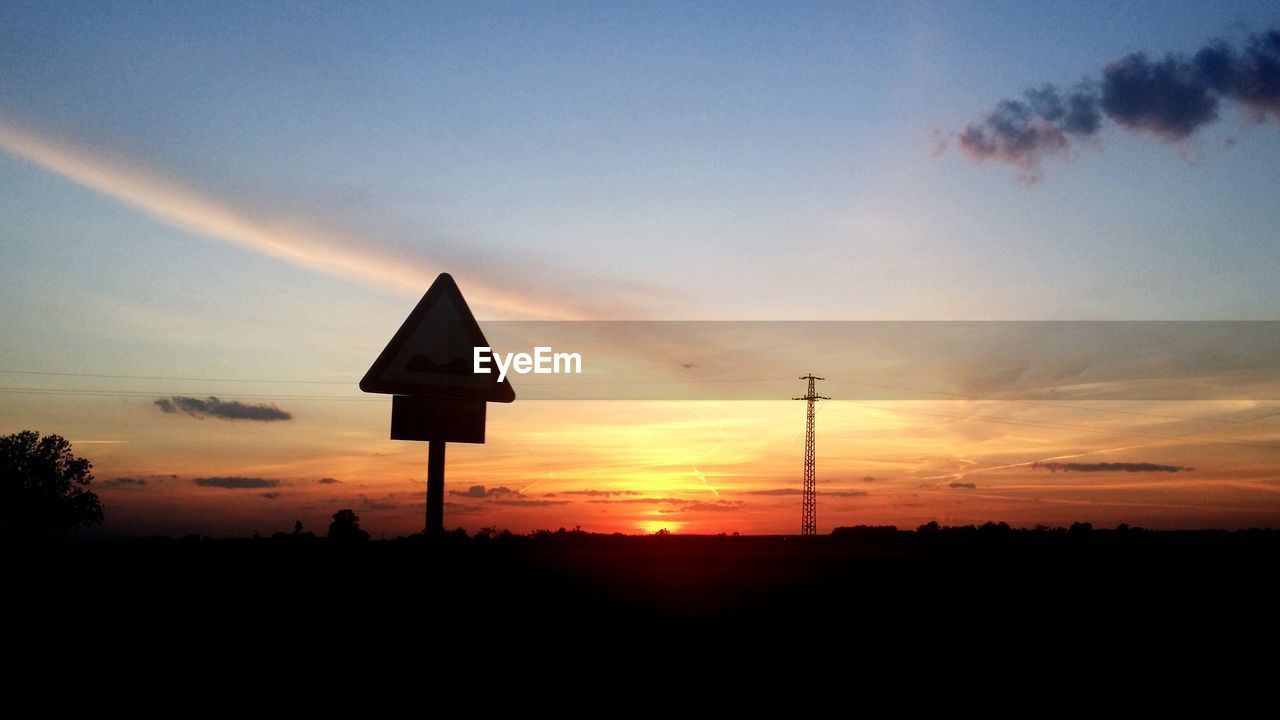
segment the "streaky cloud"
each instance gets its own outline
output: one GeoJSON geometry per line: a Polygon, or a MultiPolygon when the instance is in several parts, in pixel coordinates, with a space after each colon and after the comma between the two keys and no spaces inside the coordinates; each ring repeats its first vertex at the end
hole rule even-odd
{"type": "Polygon", "coordinates": [[[195,486],[228,489],[257,489],[278,487],[282,482],[278,479],[255,477],[231,476],[218,476],[192,479],[195,486]]]}
{"type": "MultiPolygon", "coordinates": [[[[0,116],[0,149],[33,163],[50,172],[140,210],[171,227],[242,248],[332,276],[355,280],[377,287],[415,296],[426,289],[440,268],[429,270],[431,263],[400,257],[383,257],[356,246],[355,241],[316,230],[295,231],[280,223],[265,221],[156,174],[108,159],[87,149],[37,134],[0,116]]],[[[496,284],[468,276],[467,287],[472,304],[514,317],[541,317],[553,319],[582,319],[581,310],[532,296],[511,292],[496,284]]]]}
{"type": "Polygon", "coordinates": [[[1083,472],[1087,473],[1100,472],[1156,473],[1172,473],[1192,471],[1194,468],[1145,462],[1112,462],[1090,463],[1066,462],[1035,462],[1030,467],[1037,469],[1046,469],[1052,472],[1083,472]]]}

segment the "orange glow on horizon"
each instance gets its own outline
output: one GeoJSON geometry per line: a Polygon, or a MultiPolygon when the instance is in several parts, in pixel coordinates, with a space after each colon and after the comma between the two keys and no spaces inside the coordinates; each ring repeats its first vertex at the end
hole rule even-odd
{"type": "Polygon", "coordinates": [[[666,530],[672,533],[678,533],[686,523],[677,521],[661,520],[645,520],[640,521],[635,524],[637,528],[647,534],[655,534],[662,530],[666,530]]]}
{"type": "MultiPolygon", "coordinates": [[[[1074,521],[1166,527],[1240,527],[1280,525],[1280,458],[1272,449],[1280,432],[1277,420],[1202,424],[1190,430],[1180,421],[1131,414],[1141,406],[1126,403],[1117,414],[1011,403],[910,402],[865,404],[833,401],[818,412],[818,532],[842,525],[889,524],[911,528],[930,521],[956,525],[1003,520],[1015,525],[1068,525],[1074,521]],[[1057,458],[1081,462],[1156,462],[1195,469],[1177,472],[1054,473],[1031,465],[1057,458]],[[1184,428],[1174,438],[1166,425],[1184,428]]],[[[804,407],[786,402],[680,402],[537,401],[492,408],[486,445],[450,444],[446,477],[446,527],[505,528],[515,532],[580,527],[585,531],[773,534],[797,532],[804,407]]],[[[329,412],[317,406],[292,423],[258,424],[205,422],[160,414],[147,401],[41,400],[15,406],[6,424],[35,417],[39,428],[61,427],[67,436],[122,442],[86,444],[76,450],[93,461],[110,526],[139,532],[247,535],[290,531],[296,519],[311,531],[323,533],[333,512],[350,506],[374,537],[397,537],[422,529],[426,445],[385,439],[386,405],[376,402],[347,405],[329,412]],[[270,486],[233,489],[195,485],[194,478],[227,476],[264,479],[270,486]],[[115,411],[109,434],[93,417],[115,411]],[[115,477],[141,478],[146,484],[106,484],[115,477]]],[[[1204,402],[1161,407],[1161,416],[1248,417],[1267,415],[1267,405],[1204,402]]]]}

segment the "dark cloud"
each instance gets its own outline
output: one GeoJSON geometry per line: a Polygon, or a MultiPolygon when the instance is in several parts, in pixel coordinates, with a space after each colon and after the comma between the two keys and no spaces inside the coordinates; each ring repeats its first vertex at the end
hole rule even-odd
{"type": "Polygon", "coordinates": [[[185,414],[199,419],[214,418],[232,421],[238,420],[264,422],[285,421],[292,419],[291,414],[272,405],[250,405],[235,401],[225,401],[213,396],[203,399],[184,396],[172,396],[155,400],[154,404],[167,414],[185,414]]]}
{"type": "Polygon", "coordinates": [[[342,482],[332,477],[325,477],[317,480],[318,484],[328,485],[335,484],[339,484],[342,482]]]}
{"type": "Polygon", "coordinates": [[[802,490],[798,488],[780,488],[776,489],[761,490],[749,491],[745,491],[741,494],[750,495],[773,496],[779,496],[798,495],[802,494],[802,490]]]}
{"type": "Polygon", "coordinates": [[[102,484],[111,487],[138,487],[147,485],[148,481],[143,478],[117,477],[102,481],[102,484]]]}
{"type": "Polygon", "coordinates": [[[977,489],[976,483],[966,482],[951,482],[946,486],[952,489],[974,490],[977,489]]]}
{"type": "Polygon", "coordinates": [[[513,490],[504,486],[486,489],[485,485],[472,485],[466,490],[453,490],[449,491],[450,495],[459,497],[478,498],[520,498],[524,497],[519,491],[513,490]]]}
{"type": "Polygon", "coordinates": [[[828,497],[863,497],[868,495],[869,493],[865,491],[847,490],[842,490],[828,491],[824,490],[817,494],[828,497]]]}
{"type": "Polygon", "coordinates": [[[219,477],[194,478],[193,483],[201,487],[213,487],[227,489],[254,489],[278,487],[282,482],[277,479],[254,477],[225,476],[219,477]]]}
{"type": "Polygon", "coordinates": [[[1159,62],[1151,62],[1144,53],[1134,53],[1108,65],[1104,71],[1102,108],[1111,119],[1131,130],[1146,131],[1172,141],[1185,139],[1202,126],[1218,119],[1218,97],[1197,71],[1193,61],[1169,54],[1159,62]]]}
{"type": "Polygon", "coordinates": [[[1280,30],[1274,29],[1252,37],[1239,52],[1220,40],[1198,51],[1193,59],[1198,74],[1215,92],[1238,101],[1258,119],[1265,119],[1266,114],[1280,114],[1280,30]]]}
{"type": "Polygon", "coordinates": [[[558,493],[549,493],[544,496],[550,497],[558,495],[597,497],[632,496],[641,495],[640,491],[628,490],[615,491],[613,490],[577,490],[573,491],[562,491],[558,493]]]}
{"type": "Polygon", "coordinates": [[[1036,89],[1027,89],[1019,100],[1002,100],[983,122],[970,125],[957,136],[957,143],[964,152],[979,160],[992,159],[1021,168],[1029,179],[1037,176],[1042,157],[1063,152],[1070,146],[1070,136],[1088,136],[1098,131],[1101,121],[1096,90],[1090,84],[1082,84],[1063,94],[1051,83],[1036,89]]]}
{"type": "Polygon", "coordinates": [[[491,501],[492,504],[497,505],[523,507],[537,507],[569,504],[570,501],[564,500],[530,499],[517,499],[499,498],[491,501]]]}
{"type": "Polygon", "coordinates": [[[1051,84],[1026,90],[1019,98],[1002,100],[986,118],[965,128],[955,138],[963,152],[978,160],[995,160],[1021,169],[1023,179],[1034,180],[1039,176],[1042,158],[1067,152],[1073,141],[1095,135],[1101,129],[1104,116],[1127,130],[1148,133],[1168,141],[1182,141],[1218,118],[1221,101],[1234,101],[1253,119],[1264,122],[1270,115],[1280,122],[1280,31],[1272,30],[1250,37],[1240,49],[1218,39],[1189,56],[1171,53],[1156,61],[1139,51],[1105,65],[1100,83],[1086,80],[1064,93],[1051,84]]]}
{"type": "Polygon", "coordinates": [[[270,500],[274,500],[279,499],[282,495],[278,492],[267,492],[265,493],[261,493],[260,496],[266,499],[270,500]]]}
{"type": "Polygon", "coordinates": [[[862,478],[863,483],[864,482],[874,482],[878,479],[872,476],[866,476],[862,478]]]}
{"type": "Polygon", "coordinates": [[[1118,462],[1084,463],[1036,462],[1030,467],[1046,469],[1052,472],[1062,471],[1067,472],[1117,472],[1140,473],[1172,473],[1192,471],[1194,468],[1159,464],[1147,462],[1118,462]]]}

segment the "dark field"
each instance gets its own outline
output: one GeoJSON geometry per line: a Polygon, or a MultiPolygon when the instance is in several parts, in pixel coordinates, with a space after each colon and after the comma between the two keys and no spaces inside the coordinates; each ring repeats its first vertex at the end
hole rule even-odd
{"type": "Polygon", "coordinates": [[[38,626],[69,628],[66,618],[81,618],[107,641],[239,643],[256,648],[332,632],[350,642],[384,644],[529,639],[677,642],[681,638],[834,641],[835,634],[875,642],[926,636],[940,642],[1099,643],[1145,647],[1186,643],[1269,643],[1275,639],[1275,584],[1280,534],[1274,531],[1202,532],[965,530],[924,533],[862,528],[820,537],[614,536],[572,533],[478,539],[457,535],[345,544],[310,538],[235,540],[128,540],[7,549],[11,600],[38,626]]]}

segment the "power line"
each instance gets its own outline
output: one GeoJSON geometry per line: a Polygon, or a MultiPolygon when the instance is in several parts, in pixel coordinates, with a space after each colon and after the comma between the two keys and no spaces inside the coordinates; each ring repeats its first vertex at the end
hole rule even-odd
{"type": "MultiPolygon", "coordinates": [[[[1197,435],[1137,430],[1121,430],[1046,421],[1010,419],[898,408],[890,408],[862,403],[864,406],[887,411],[984,422],[1073,430],[1082,432],[1128,436],[1147,436],[1277,450],[1276,445],[1224,440],[1197,435]]],[[[893,386],[851,381],[837,381],[837,385],[857,385],[945,396],[960,399],[990,402],[1009,402],[1085,411],[1149,417],[1190,422],[1212,422],[1235,425],[1257,421],[1270,415],[1240,420],[1213,418],[1190,418],[1182,416],[1075,405],[1062,405],[1054,401],[1003,399],[998,400],[960,393],[893,386]]],[[[0,374],[104,379],[153,380],[199,382],[327,385],[351,387],[352,383],[340,381],[228,378],[64,372],[0,369],[0,374]]],[[[141,398],[171,395],[173,391],[160,391],[19,387],[0,387],[0,394],[22,395],[141,398]]],[[[286,394],[236,394],[236,398],[258,400],[337,402],[382,402],[378,397],[286,394]]],[[[704,382],[774,382],[775,378],[736,378],[704,381],[636,381],[598,384],[684,384],[704,382]]]]}
{"type": "MultiPolygon", "coordinates": [[[[1273,416],[1271,414],[1241,420],[1217,418],[1190,418],[1185,416],[1104,408],[1087,407],[1075,405],[1063,405],[1059,401],[1045,400],[1008,399],[991,398],[977,395],[945,391],[928,390],[851,381],[835,381],[837,386],[855,385],[859,386],[945,396],[960,399],[985,402],[1010,402],[1023,404],[1047,406],[1062,409],[1072,409],[1090,412],[1099,412],[1198,422],[1213,422],[1225,424],[1243,424],[1273,416]]],[[[1116,402],[1113,400],[1098,400],[1098,402],[1116,402]]]]}
{"type": "MultiPolygon", "coordinates": [[[[835,381],[838,387],[851,385],[986,402],[1007,402],[1092,412],[1186,421],[1226,424],[1244,424],[1272,416],[1268,415],[1238,420],[1223,418],[1196,418],[1177,415],[1076,405],[1063,405],[1060,401],[992,398],[972,394],[852,381],[835,381]]],[[[0,374],[101,379],[144,380],[229,383],[326,385],[352,387],[353,383],[346,381],[246,378],[235,378],[64,372],[0,369],[0,374]]],[[[521,382],[522,386],[531,387],[586,386],[629,386],[784,382],[778,378],[709,378],[694,380],[600,381],[578,381],[559,383],[521,382]]],[[[310,398],[313,396],[277,396],[283,399],[310,398]]]]}
{"type": "MultiPolygon", "coordinates": [[[[105,390],[55,388],[0,387],[0,394],[49,395],[99,397],[142,398],[153,398],[171,395],[172,391],[151,391],[105,390]]],[[[308,400],[325,401],[376,402],[382,398],[363,396],[286,395],[276,394],[267,395],[256,394],[234,394],[237,399],[270,400],[308,400]]]]}
{"type": "MultiPolygon", "coordinates": [[[[355,384],[349,381],[231,378],[192,377],[174,376],[60,372],[0,369],[0,374],[103,379],[147,380],[200,382],[286,384],[310,384],[351,386],[355,384]]],[[[657,380],[581,381],[572,381],[572,385],[656,385],[691,384],[748,383],[782,382],[776,378],[707,378],[692,380],[657,380]]],[[[571,383],[550,383],[522,382],[521,386],[563,386],[571,383]]]]}
{"type": "MultiPolygon", "coordinates": [[[[966,421],[988,422],[1029,427],[1060,429],[1096,434],[1119,436],[1139,436],[1196,441],[1204,443],[1237,446],[1280,451],[1279,445],[1226,440],[1197,435],[1138,430],[1128,430],[1043,421],[950,413],[874,405],[858,402],[860,406],[889,412],[941,417],[966,421]]],[[[84,390],[53,388],[0,387],[0,394],[44,396],[68,396],[133,399],[162,397],[169,393],[119,390],[84,390]]],[[[281,401],[356,402],[385,402],[381,397],[347,396],[260,394],[243,395],[235,394],[237,399],[281,401]]]]}
{"type": "Polygon", "coordinates": [[[1272,450],[1280,450],[1280,445],[1226,440],[1195,435],[1171,433],[1162,433],[1154,431],[1112,429],[1045,421],[1027,420],[958,414],[878,406],[858,403],[862,406],[889,412],[897,412],[957,419],[969,421],[973,420],[1034,427],[1075,430],[1081,432],[1127,436],[1141,436],[1198,441],[1203,443],[1229,445],[1272,450]]]}
{"type": "Polygon", "coordinates": [[[301,380],[291,379],[262,379],[191,377],[94,373],[79,373],[0,369],[0,374],[105,379],[154,380],[200,382],[287,384],[309,384],[354,386],[355,382],[345,381],[301,380]]]}

